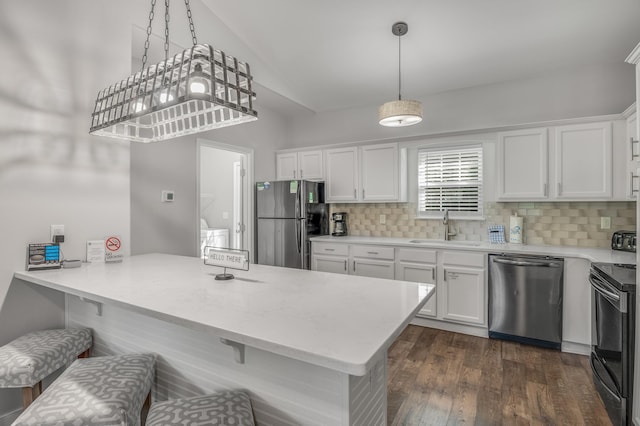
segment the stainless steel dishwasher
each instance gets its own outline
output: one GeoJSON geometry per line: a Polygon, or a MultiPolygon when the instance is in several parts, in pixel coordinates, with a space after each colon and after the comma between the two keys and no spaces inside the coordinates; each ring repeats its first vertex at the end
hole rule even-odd
{"type": "Polygon", "coordinates": [[[542,256],[496,254],[489,254],[489,338],[505,339],[549,348],[560,349],[562,338],[562,312],[564,259],[542,256]]]}

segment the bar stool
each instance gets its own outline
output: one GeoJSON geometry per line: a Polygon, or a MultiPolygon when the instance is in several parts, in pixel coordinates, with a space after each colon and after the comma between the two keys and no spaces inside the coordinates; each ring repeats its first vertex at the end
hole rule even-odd
{"type": "Polygon", "coordinates": [[[250,399],[246,393],[241,391],[226,391],[213,394],[182,399],[170,400],[153,404],[148,414],[146,426],[172,426],[176,425],[191,426],[200,425],[204,426],[221,425],[254,426],[255,422],[250,399]]]}
{"type": "Polygon", "coordinates": [[[74,359],[88,357],[92,342],[91,329],[69,328],[67,329],[55,329],[32,332],[19,337],[0,348],[0,388],[22,388],[23,400],[23,405],[26,409],[40,394],[42,390],[41,383],[43,379],[57,370],[71,363],[74,359]]]}

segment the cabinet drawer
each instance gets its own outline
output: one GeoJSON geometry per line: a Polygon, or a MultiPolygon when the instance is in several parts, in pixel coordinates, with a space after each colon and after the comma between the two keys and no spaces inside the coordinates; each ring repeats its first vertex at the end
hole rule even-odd
{"type": "Polygon", "coordinates": [[[468,252],[460,251],[443,251],[443,265],[455,265],[471,267],[475,267],[484,268],[487,256],[485,253],[468,252]]]}
{"type": "Polygon", "coordinates": [[[348,256],[348,244],[342,244],[318,242],[312,242],[313,250],[313,254],[330,254],[335,255],[348,256]]]}
{"type": "Polygon", "coordinates": [[[376,259],[394,260],[394,247],[365,246],[353,245],[351,247],[351,252],[353,257],[360,257],[376,259]]]}
{"type": "Polygon", "coordinates": [[[406,262],[425,263],[433,264],[436,263],[437,257],[437,251],[435,250],[412,249],[408,248],[399,248],[397,251],[397,260],[406,262]]]}

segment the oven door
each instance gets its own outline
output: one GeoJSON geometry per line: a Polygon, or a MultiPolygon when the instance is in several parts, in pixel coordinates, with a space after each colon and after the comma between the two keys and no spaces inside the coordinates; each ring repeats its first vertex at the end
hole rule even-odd
{"type": "Polygon", "coordinates": [[[628,312],[627,293],[620,291],[610,284],[596,272],[592,270],[589,278],[592,288],[592,305],[593,309],[592,318],[592,353],[602,367],[598,369],[598,375],[601,379],[612,392],[623,397],[628,397],[631,391],[630,386],[628,350],[629,341],[628,330],[628,312]]]}

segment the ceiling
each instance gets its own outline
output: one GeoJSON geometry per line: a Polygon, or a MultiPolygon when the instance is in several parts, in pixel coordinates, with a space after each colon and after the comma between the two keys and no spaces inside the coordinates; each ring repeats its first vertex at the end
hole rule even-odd
{"type": "Polygon", "coordinates": [[[640,0],[632,0],[304,0],[202,0],[283,82],[301,105],[318,112],[382,103],[398,97],[398,39],[390,32],[393,22],[404,21],[409,25],[409,33],[402,38],[402,98],[407,99],[424,97],[435,93],[529,77],[562,69],[622,62],[640,40],[640,0]]]}

